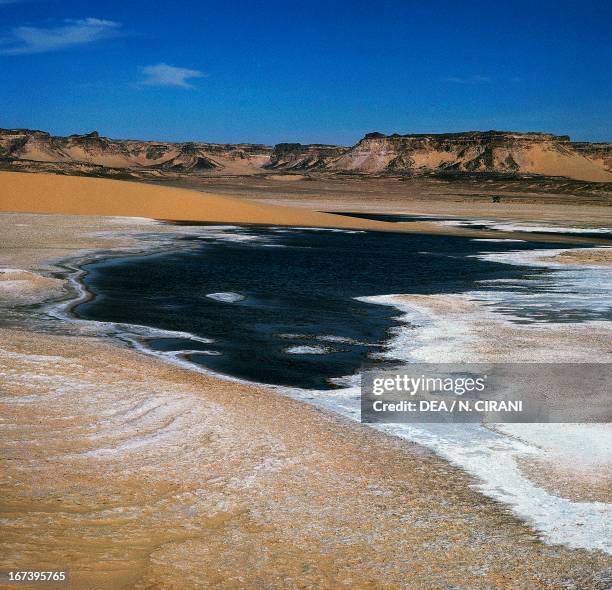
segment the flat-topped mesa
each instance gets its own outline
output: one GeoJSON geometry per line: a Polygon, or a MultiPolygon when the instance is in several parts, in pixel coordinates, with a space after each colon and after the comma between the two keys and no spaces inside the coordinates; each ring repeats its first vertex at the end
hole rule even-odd
{"type": "Polygon", "coordinates": [[[570,142],[570,137],[567,135],[557,135],[540,132],[518,132],[489,130],[491,131],[473,131],[446,133],[412,134],[400,134],[396,133],[388,135],[378,132],[367,133],[361,141],[369,139],[379,139],[383,138],[396,140],[401,139],[427,140],[438,141],[492,141],[499,140],[503,141],[518,140],[523,140],[536,142],[541,141],[547,141],[570,142]]]}
{"type": "Polygon", "coordinates": [[[385,135],[381,133],[369,133],[352,148],[329,165],[331,169],[366,174],[435,174],[462,173],[536,174],[548,176],[564,176],[581,180],[605,182],[612,181],[612,174],[602,158],[593,159],[586,148],[575,149],[568,136],[533,132],[470,131],[459,133],[433,134],[385,135]]]}
{"type": "Polygon", "coordinates": [[[273,170],[284,170],[288,171],[293,170],[323,170],[333,161],[351,149],[350,148],[332,145],[318,144],[281,143],[274,146],[270,162],[265,168],[273,170]]]}
{"type": "Polygon", "coordinates": [[[130,139],[120,140],[104,137],[95,131],[83,135],[53,136],[46,132],[23,129],[0,129],[0,167],[11,169],[132,178],[156,178],[181,174],[204,175],[247,175],[263,173],[302,172],[333,174],[385,175],[417,176],[422,175],[500,174],[507,175],[537,175],[563,177],[584,181],[612,182],[612,144],[571,142],[569,136],[535,132],[489,131],[470,131],[461,133],[389,135],[375,132],[366,134],[354,147],[318,144],[280,143],[273,147],[260,144],[217,144],[213,143],[144,141],[130,139]]]}

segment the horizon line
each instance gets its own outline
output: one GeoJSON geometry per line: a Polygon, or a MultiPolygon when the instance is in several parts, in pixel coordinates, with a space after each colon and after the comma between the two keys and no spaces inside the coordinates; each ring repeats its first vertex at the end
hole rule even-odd
{"type": "MultiPolygon", "coordinates": [[[[170,140],[164,139],[148,139],[133,137],[121,137],[103,134],[96,130],[82,133],[56,134],[45,130],[26,127],[0,127],[0,132],[17,131],[47,134],[52,137],[59,137],[63,138],[91,136],[95,135],[99,137],[117,141],[133,141],[169,143],[173,144],[198,143],[216,145],[257,145],[271,147],[284,144],[305,145],[316,145],[332,147],[343,147],[350,148],[356,144],[347,145],[339,143],[284,141],[270,143],[258,141],[240,141],[236,142],[224,141],[216,141],[197,139],[170,140]]],[[[604,141],[580,140],[574,141],[568,133],[556,133],[545,131],[528,131],[501,129],[470,129],[462,131],[401,133],[397,132],[387,133],[376,131],[368,131],[363,133],[356,143],[370,136],[377,134],[386,137],[418,137],[464,135],[477,133],[484,134],[490,133],[505,134],[538,135],[544,135],[556,138],[566,138],[571,143],[612,144],[612,140],[604,141]]]]}

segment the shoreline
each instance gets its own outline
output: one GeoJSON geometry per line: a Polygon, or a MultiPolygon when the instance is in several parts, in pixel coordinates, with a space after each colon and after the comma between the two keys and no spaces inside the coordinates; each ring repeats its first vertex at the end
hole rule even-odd
{"type": "MultiPolygon", "coordinates": [[[[134,351],[116,341],[102,337],[85,325],[87,321],[77,320],[81,325],[74,329],[61,326],[58,334],[42,334],[35,321],[21,333],[1,328],[4,336],[0,352],[2,363],[15,363],[11,374],[27,376],[30,365],[43,375],[51,374],[71,388],[82,382],[83,392],[52,394],[57,403],[64,396],[72,396],[65,415],[79,424],[67,431],[65,425],[56,433],[70,444],[94,451],[97,440],[112,441],[116,430],[125,441],[110,454],[90,455],[84,464],[71,449],[63,460],[58,441],[51,444],[51,457],[36,452],[29,460],[37,479],[31,480],[24,472],[25,484],[45,489],[64,506],[63,514],[71,515],[73,509],[65,505],[70,497],[63,483],[56,479],[54,464],[63,465],[64,475],[74,485],[74,477],[94,477],[92,470],[115,474],[113,481],[96,480],[104,493],[119,495],[113,503],[128,511],[130,521],[151,529],[155,546],[130,559],[131,566],[118,569],[109,562],[78,569],[76,587],[87,587],[88,581],[96,580],[100,587],[115,587],[119,580],[127,581],[137,576],[141,584],[165,581],[167,585],[177,562],[192,568],[195,559],[201,574],[221,576],[223,580],[232,580],[235,574],[223,568],[223,562],[206,557],[207,547],[218,547],[227,559],[227,542],[252,543],[255,538],[265,551],[282,546],[292,549],[279,552],[283,560],[268,563],[265,573],[252,564],[238,565],[243,575],[249,568],[271,583],[281,575],[303,576],[303,564],[309,561],[315,587],[342,587],[344,579],[353,587],[367,587],[382,579],[390,580],[389,588],[418,588],[445,580],[456,585],[468,582],[470,589],[490,587],[492,583],[505,587],[513,579],[513,587],[530,589],[539,584],[561,589],[565,580],[574,579],[585,588],[597,588],[607,559],[598,553],[537,544],[532,530],[509,513],[504,506],[486,498],[471,488],[476,484],[470,477],[423,448],[283,397],[271,389],[224,381],[177,367],[134,351]],[[198,453],[207,453],[211,442],[198,444],[190,433],[197,423],[199,428],[231,429],[232,434],[215,453],[221,458],[233,448],[231,466],[238,460],[243,467],[215,467],[217,477],[230,482],[243,469],[248,470],[246,496],[233,484],[219,498],[236,505],[236,509],[213,508],[187,488],[178,494],[187,518],[177,531],[189,523],[197,530],[188,536],[174,533],[176,516],[162,504],[153,511],[166,519],[163,531],[140,511],[132,512],[138,488],[166,490],[165,478],[172,474],[173,486],[181,486],[181,480],[190,480],[197,475],[177,471],[173,463],[197,453],[187,465],[201,475],[198,465],[211,466],[210,460],[195,459],[198,453]],[[354,552],[346,554],[335,532],[339,525],[352,542],[354,551],[363,541],[363,532],[367,528],[384,550],[384,554],[368,552],[369,541],[358,554],[362,557],[355,571],[354,552]],[[133,419],[147,420],[149,435],[131,435],[116,420],[138,404],[144,404],[133,419]],[[261,444],[265,450],[271,432],[293,450],[289,461],[268,448],[254,464],[249,462],[251,455],[261,444]],[[188,394],[190,400],[170,422],[156,398],[177,395],[177,400],[188,394]],[[410,547],[422,547],[423,552],[403,567],[407,541],[410,547]],[[211,514],[205,522],[214,523],[212,532],[193,521],[196,514],[211,514]],[[40,356],[53,355],[57,368],[37,365],[40,356]],[[213,405],[205,415],[197,414],[199,405],[209,398],[213,405]],[[470,568],[480,567],[483,554],[488,555],[486,568],[479,574],[470,573],[470,568]],[[320,540],[310,527],[314,519],[324,536],[320,540]],[[79,417],[82,407],[96,409],[94,415],[79,417]],[[136,479],[133,484],[124,472],[125,465],[129,465],[136,479]],[[248,411],[254,402],[265,415],[259,416],[248,411]],[[129,382],[134,389],[128,397],[120,384],[129,382]],[[148,392],[143,382],[160,383],[148,392]],[[297,548],[297,538],[307,547],[302,554],[297,548]],[[320,548],[334,546],[332,557],[320,548]],[[235,411],[245,418],[234,425],[235,411]],[[447,504],[439,505],[432,497],[442,498],[447,504]],[[407,515],[397,523],[394,513],[407,515]],[[269,503],[277,494],[284,501],[269,503]],[[187,549],[191,566],[183,561],[187,549]],[[317,458],[305,472],[302,466],[317,458]],[[326,480],[328,468],[336,475],[326,480]],[[266,484],[257,484],[258,477],[264,477],[266,484]],[[224,417],[224,407],[234,409],[224,417]],[[121,474],[119,485],[114,484],[117,474],[121,474]],[[254,432],[253,419],[261,430],[254,432]],[[297,505],[292,497],[304,498],[297,505]],[[266,529],[270,522],[278,523],[271,529],[266,529]],[[378,506],[377,499],[384,498],[383,505],[378,506]],[[406,571],[411,571],[412,578],[406,578],[406,571]],[[147,409],[152,402],[157,409],[147,409]],[[159,472],[159,465],[169,473],[159,472]],[[449,559],[454,567],[449,571],[449,559]],[[83,439],[91,427],[95,428],[83,439]],[[343,572],[340,579],[335,572],[343,572]]],[[[52,555],[66,547],[55,547],[52,538],[43,537],[47,529],[67,540],[80,529],[90,530],[98,518],[114,523],[115,544],[131,538],[119,513],[111,514],[96,497],[98,487],[80,483],[77,488],[94,499],[84,501],[92,515],[100,514],[87,524],[68,516],[52,525],[36,525],[31,534],[41,537],[34,544],[34,549],[47,542],[45,553],[52,555]]],[[[85,563],[93,563],[87,552],[97,553],[96,545],[79,533],[79,544],[65,541],[85,563]]],[[[47,411],[45,398],[32,391],[24,408],[28,410],[26,425],[32,420],[31,412],[47,411]]],[[[19,512],[30,502],[35,507],[40,501],[22,486],[19,512]]],[[[207,484],[210,472],[196,485],[210,487],[207,495],[217,496],[220,491],[215,483],[207,484]]],[[[5,488],[4,511],[16,499],[12,487],[5,488]]],[[[19,399],[20,381],[10,382],[9,391],[19,399]]],[[[53,442],[54,423],[61,424],[54,420],[46,440],[53,442]]],[[[151,227],[172,233],[151,222],[145,226],[150,234],[151,227]]],[[[28,258],[32,255],[13,253],[17,260],[28,258]]],[[[5,559],[14,553],[5,546],[5,559]]],[[[48,260],[48,255],[38,253],[39,260],[48,260]]],[[[19,419],[10,422],[21,430],[19,419]]],[[[243,564],[237,554],[232,563],[243,564]]],[[[101,224],[108,232],[110,223],[105,221],[101,224]]],[[[259,549],[253,547],[252,552],[260,556],[259,549]]],[[[5,267],[6,254],[0,251],[5,267]]],[[[36,262],[28,269],[36,271],[36,262]]]]}
{"type": "MultiPolygon", "coordinates": [[[[416,429],[409,427],[384,426],[375,428],[387,435],[410,441],[426,447],[480,481],[475,487],[484,494],[512,508],[523,521],[533,527],[547,543],[560,543],[572,548],[600,550],[612,555],[612,546],[603,540],[607,532],[605,523],[597,535],[588,534],[584,523],[588,521],[591,532],[603,524],[609,501],[587,503],[579,496],[573,500],[551,492],[551,481],[539,476],[531,466],[539,462],[541,469],[547,466],[546,457],[540,457],[534,444],[519,439],[517,448],[512,450],[513,441],[512,428],[491,429],[499,435],[499,441],[491,440],[485,435],[481,442],[485,448],[507,445],[511,457],[507,465],[508,474],[491,485],[486,470],[472,464],[452,449],[456,435],[438,427],[428,434],[426,428],[416,429]],[[537,514],[526,505],[526,498],[535,498],[538,494],[543,495],[538,501],[549,506],[559,505],[559,512],[554,518],[549,514],[537,514]],[[583,522],[578,529],[571,521],[577,519],[583,522]]],[[[323,399],[328,395],[332,401],[317,399],[318,391],[256,382],[216,371],[184,358],[192,350],[158,351],[150,348],[143,341],[147,336],[168,337],[183,337],[197,341],[207,340],[194,334],[126,323],[104,322],[112,331],[111,338],[116,338],[143,354],[207,376],[251,387],[263,387],[282,396],[296,399],[327,412],[359,422],[358,415],[339,409],[332,400],[342,393],[322,391],[323,399]]],[[[358,298],[379,305],[391,305],[410,317],[401,328],[392,330],[397,334],[404,332],[414,338],[412,323],[423,325],[429,302],[449,300],[464,306],[473,301],[470,292],[466,294],[436,295],[392,295],[358,298]],[[420,314],[421,320],[412,317],[415,313],[420,314]]],[[[590,248],[533,250],[500,254],[512,263],[553,268],[589,268],[588,265],[571,266],[572,258],[563,258],[564,253],[574,253],[574,257],[589,259],[590,248]]],[[[124,258],[124,253],[109,257],[102,255],[74,263],[75,274],[71,275],[85,299],[76,298],[67,308],[68,314],[63,319],[70,322],[91,322],[99,326],[101,322],[79,318],[70,313],[73,308],[95,295],[80,280],[85,272],[82,266],[110,258],[124,258]]],[[[178,251],[182,248],[175,246],[168,250],[163,247],[129,254],[133,256],[153,255],[160,252],[178,251]]],[[[500,327],[511,324],[502,315],[488,313],[487,321],[500,327]]],[[[456,330],[445,324],[445,332],[457,337],[456,330]]],[[[609,264],[611,250],[599,248],[601,255],[607,254],[609,264]]],[[[463,343],[472,350],[476,344],[468,339],[463,343]]],[[[478,427],[471,435],[479,441],[478,427]]],[[[589,323],[585,321],[580,330],[587,331],[589,323]]],[[[577,480],[572,483],[578,488],[583,483],[577,480]]],[[[393,347],[388,340],[384,345],[388,349],[393,347]]],[[[600,488],[605,489],[605,483],[598,482],[600,488]]],[[[351,387],[346,395],[355,394],[351,387]]],[[[600,477],[606,478],[603,467],[600,477]]],[[[436,350],[434,356],[445,353],[436,350]]],[[[485,258],[489,255],[484,253],[478,256],[485,258]]]]}
{"type": "Polygon", "coordinates": [[[153,256],[157,254],[178,252],[191,247],[186,244],[182,248],[175,244],[168,244],[130,252],[105,252],[81,257],[77,256],[67,261],[60,261],[62,267],[67,270],[66,282],[72,286],[76,296],[62,301],[45,303],[42,308],[45,314],[66,324],[79,326],[92,327],[91,332],[99,337],[106,337],[120,345],[127,345],[129,349],[166,363],[224,381],[233,382],[253,387],[265,387],[272,391],[274,386],[250,381],[208,369],[196,363],[180,358],[180,354],[187,354],[191,351],[176,351],[175,355],[154,350],[143,344],[142,340],[152,337],[165,338],[180,337],[207,344],[210,340],[189,332],[171,330],[144,325],[123,322],[101,321],[80,318],[74,313],[74,309],[83,303],[95,299],[96,294],[89,290],[82,279],[89,273],[83,267],[98,262],[133,257],[153,256]]]}
{"type": "MultiPolygon", "coordinates": [[[[513,512],[536,529],[546,543],[560,543],[572,547],[598,548],[612,555],[612,532],[607,521],[610,505],[609,458],[589,471],[580,469],[594,443],[612,438],[611,426],[605,423],[580,425],[577,437],[565,441],[563,433],[573,430],[574,424],[545,424],[451,425],[387,425],[383,429],[425,446],[479,479],[478,490],[512,508],[513,512]],[[592,498],[587,475],[592,479],[591,484],[604,491],[598,498],[592,498]],[[574,442],[582,451],[573,451],[569,441],[574,442]]],[[[543,329],[527,329],[491,312],[469,294],[420,296],[393,295],[377,298],[380,304],[393,306],[404,316],[407,326],[416,325],[420,327],[395,331],[396,342],[389,344],[389,356],[395,359],[393,350],[402,349],[406,355],[405,362],[534,362],[534,354],[542,362],[591,362],[593,350],[604,355],[609,353],[605,345],[607,334],[602,322],[560,325],[545,324],[543,329]],[[566,341],[556,355],[545,356],[547,348],[562,339],[566,341]],[[407,338],[413,339],[410,347],[402,342],[407,338]],[[575,325],[580,325],[579,334],[575,334],[575,325]]]]}

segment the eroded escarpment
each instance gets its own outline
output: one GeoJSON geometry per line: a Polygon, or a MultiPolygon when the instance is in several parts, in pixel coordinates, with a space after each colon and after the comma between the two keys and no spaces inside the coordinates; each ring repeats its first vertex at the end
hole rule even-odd
{"type": "Polygon", "coordinates": [[[274,146],[247,143],[229,144],[125,140],[102,137],[96,132],[65,137],[53,136],[46,132],[21,129],[0,129],[0,167],[7,169],[140,179],[160,179],[184,176],[246,176],[255,174],[302,173],[337,175],[355,174],[368,176],[389,175],[411,176],[436,175],[463,177],[493,175],[514,178],[538,176],[562,177],[589,182],[612,182],[612,145],[603,143],[571,142],[569,137],[532,132],[477,131],[441,134],[385,135],[381,133],[369,133],[352,147],[321,144],[280,143],[274,146]]]}
{"type": "Polygon", "coordinates": [[[498,173],[510,175],[531,174],[551,176],[565,176],[581,180],[600,181],[612,181],[612,174],[602,155],[612,152],[612,146],[600,143],[595,151],[590,151],[584,146],[577,150],[567,137],[541,133],[522,133],[490,131],[440,134],[404,135],[385,135],[378,133],[367,134],[359,143],[333,163],[333,169],[374,173],[388,172],[431,173],[435,172],[458,173],[498,173]]]}
{"type": "Polygon", "coordinates": [[[110,175],[119,176],[130,171],[148,172],[152,176],[168,173],[199,173],[223,170],[228,173],[245,174],[257,169],[268,161],[271,150],[269,146],[254,144],[221,144],[188,142],[178,143],[168,142],[113,139],[101,136],[95,131],[84,135],[54,136],[46,132],[23,129],[0,129],[0,160],[15,162],[30,162],[31,166],[37,163],[43,168],[46,163],[47,169],[64,169],[70,172],[101,174],[105,171],[110,175]]]}

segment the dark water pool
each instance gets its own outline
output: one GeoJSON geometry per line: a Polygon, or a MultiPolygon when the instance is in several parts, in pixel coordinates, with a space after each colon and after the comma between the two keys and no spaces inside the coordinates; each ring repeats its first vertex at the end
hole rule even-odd
{"type": "Polygon", "coordinates": [[[484,261],[470,256],[482,251],[502,251],[552,247],[544,244],[510,243],[478,243],[467,238],[370,232],[349,233],[300,229],[241,227],[219,232],[202,228],[200,237],[188,239],[191,247],[154,255],[111,259],[87,265],[85,283],[96,298],[77,307],[75,313],[81,318],[143,325],[186,332],[214,340],[209,344],[178,338],[153,338],[148,345],[159,350],[192,350],[189,359],[215,371],[258,382],[312,388],[331,388],[330,378],[352,375],[387,338],[389,329],[397,325],[398,309],[359,301],[355,297],[394,294],[459,293],[476,288],[477,282],[484,279],[537,277],[550,271],[484,261]]]}

